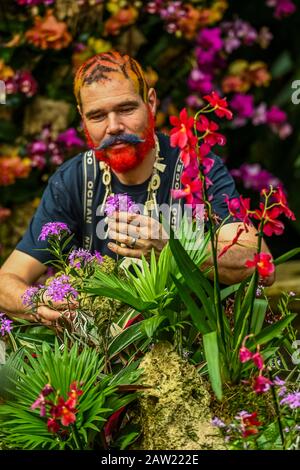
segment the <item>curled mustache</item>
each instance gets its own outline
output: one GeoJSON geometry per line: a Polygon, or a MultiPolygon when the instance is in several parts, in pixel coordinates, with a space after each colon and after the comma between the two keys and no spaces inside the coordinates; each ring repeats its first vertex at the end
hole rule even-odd
{"type": "Polygon", "coordinates": [[[103,150],[115,144],[123,143],[127,143],[135,145],[140,143],[145,142],[145,140],[140,138],[136,135],[132,134],[121,134],[123,135],[113,136],[108,138],[102,142],[103,143],[94,149],[97,150],[103,150]]]}

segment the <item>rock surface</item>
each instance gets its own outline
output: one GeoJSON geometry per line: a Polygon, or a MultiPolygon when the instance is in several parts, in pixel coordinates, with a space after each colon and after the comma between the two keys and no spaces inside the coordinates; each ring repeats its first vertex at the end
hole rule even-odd
{"type": "Polygon", "coordinates": [[[156,344],[150,352],[146,354],[140,366],[144,370],[143,383],[152,387],[144,391],[140,399],[140,406],[142,433],[142,439],[139,444],[139,449],[156,450],[225,450],[224,440],[217,428],[211,425],[210,397],[204,382],[199,375],[196,369],[177,354],[171,344],[164,342],[156,344]]]}

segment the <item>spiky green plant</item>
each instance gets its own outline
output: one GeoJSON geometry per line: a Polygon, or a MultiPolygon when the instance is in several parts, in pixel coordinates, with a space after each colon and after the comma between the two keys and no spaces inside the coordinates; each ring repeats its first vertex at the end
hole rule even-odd
{"type": "Polygon", "coordinates": [[[5,448],[16,449],[87,449],[92,448],[96,445],[101,446],[101,432],[108,417],[117,410],[131,402],[136,398],[136,394],[118,393],[118,387],[125,384],[134,384],[140,375],[140,371],[123,369],[116,377],[103,374],[104,359],[97,352],[87,347],[81,351],[76,344],[69,350],[65,347],[61,349],[56,341],[53,350],[47,343],[43,343],[41,348],[36,347],[34,357],[24,351],[22,355],[18,354],[10,360],[9,368],[0,369],[0,382],[2,386],[0,394],[4,403],[0,404],[0,433],[2,437],[2,444],[5,448]],[[75,423],[65,428],[62,434],[58,433],[54,434],[48,431],[46,418],[41,416],[38,409],[30,409],[32,405],[40,394],[46,384],[50,384],[65,400],[71,384],[74,380],[83,391],[78,400],[75,423]],[[9,375],[9,380],[3,380],[4,375],[9,375]]]}

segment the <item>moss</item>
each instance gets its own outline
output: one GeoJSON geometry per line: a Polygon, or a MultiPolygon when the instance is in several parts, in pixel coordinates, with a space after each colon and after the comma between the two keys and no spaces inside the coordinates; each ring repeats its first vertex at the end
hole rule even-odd
{"type": "Polygon", "coordinates": [[[210,405],[213,416],[216,416],[228,424],[229,424],[240,411],[244,410],[250,412],[256,411],[260,420],[264,425],[274,421],[275,411],[271,392],[269,392],[259,395],[252,391],[249,385],[245,384],[239,384],[237,385],[228,385],[223,388],[223,400],[220,402],[215,399],[213,399],[210,405]]]}
{"type": "Polygon", "coordinates": [[[146,354],[140,366],[144,371],[143,382],[152,387],[142,392],[139,402],[140,423],[142,430],[142,437],[138,445],[138,449],[157,450],[184,450],[225,449],[224,441],[217,428],[211,426],[210,396],[205,383],[198,374],[194,366],[189,364],[177,354],[169,343],[161,342],[154,346],[152,350],[146,354]]]}

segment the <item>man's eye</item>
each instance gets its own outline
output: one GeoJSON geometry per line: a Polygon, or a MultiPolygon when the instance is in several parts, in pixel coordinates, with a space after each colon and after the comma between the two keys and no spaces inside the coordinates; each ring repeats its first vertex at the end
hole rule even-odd
{"type": "Polygon", "coordinates": [[[124,108],[120,110],[121,113],[125,113],[132,112],[136,109],[133,107],[127,107],[129,108],[124,108]]]}
{"type": "Polygon", "coordinates": [[[91,118],[91,119],[95,121],[101,121],[105,119],[105,115],[96,115],[91,118]]]}

